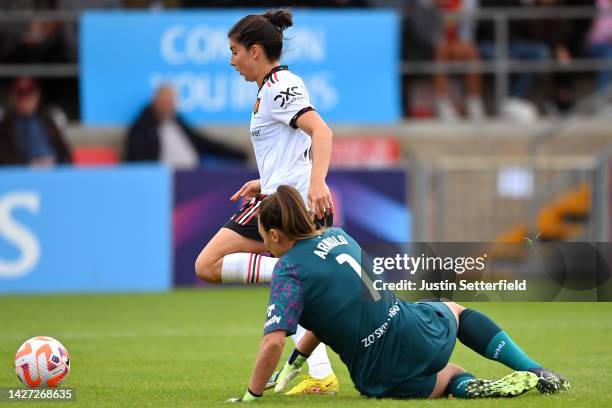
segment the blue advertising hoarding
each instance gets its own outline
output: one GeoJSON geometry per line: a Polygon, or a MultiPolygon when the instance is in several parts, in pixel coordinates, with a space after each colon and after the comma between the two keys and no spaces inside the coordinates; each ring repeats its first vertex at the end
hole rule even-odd
{"type": "Polygon", "coordinates": [[[25,168],[9,168],[0,170],[0,293],[144,291],[161,291],[171,288],[171,183],[170,172],[162,166],[147,165],[123,167],[112,169],[81,169],[63,168],[51,170],[32,170],[25,168]]]}
{"type": "MultiPolygon", "coordinates": [[[[258,87],[253,83],[247,83],[229,64],[230,55],[227,33],[234,23],[247,14],[260,11],[213,10],[193,12],[85,12],[80,22],[81,116],[86,125],[127,125],[150,100],[155,88],[162,83],[171,83],[178,90],[178,109],[191,123],[208,124],[248,123],[258,87]]],[[[282,62],[304,79],[315,107],[327,121],[339,123],[392,123],[400,118],[399,71],[399,26],[397,14],[390,11],[343,11],[301,10],[294,13],[294,26],[286,31],[282,62]]]]}

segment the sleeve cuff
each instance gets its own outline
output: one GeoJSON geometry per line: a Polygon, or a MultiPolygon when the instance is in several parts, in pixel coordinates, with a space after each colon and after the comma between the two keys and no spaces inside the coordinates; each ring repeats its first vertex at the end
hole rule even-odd
{"type": "Polygon", "coordinates": [[[315,110],[313,107],[309,106],[302,109],[295,114],[290,121],[289,124],[292,128],[297,129],[297,121],[304,113],[315,110]]]}

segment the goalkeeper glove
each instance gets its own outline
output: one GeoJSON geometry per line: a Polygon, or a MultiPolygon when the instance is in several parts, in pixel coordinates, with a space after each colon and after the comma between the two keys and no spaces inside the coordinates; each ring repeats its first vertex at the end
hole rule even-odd
{"type": "Polygon", "coordinates": [[[281,370],[276,370],[278,371],[275,371],[267,382],[264,388],[264,390],[267,390],[276,386],[278,378],[281,372],[281,370]]]}
{"type": "Polygon", "coordinates": [[[282,369],[276,377],[276,384],[274,390],[277,393],[283,392],[287,387],[288,383],[298,375],[303,365],[306,361],[309,356],[304,355],[300,353],[297,349],[294,349],[288,361],[284,365],[282,369]]]}
{"type": "Polygon", "coordinates": [[[242,397],[231,398],[226,401],[227,402],[231,403],[248,402],[255,402],[260,400],[262,396],[263,395],[257,395],[253,393],[248,389],[242,397]]]}

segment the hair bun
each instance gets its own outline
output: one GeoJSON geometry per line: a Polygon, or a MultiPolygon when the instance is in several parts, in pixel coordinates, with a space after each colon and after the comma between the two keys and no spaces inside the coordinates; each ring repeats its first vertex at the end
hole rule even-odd
{"type": "Polygon", "coordinates": [[[279,9],[275,10],[269,10],[263,14],[263,17],[267,18],[271,23],[281,31],[283,31],[287,28],[293,25],[292,18],[292,14],[290,10],[286,9],[279,9]]]}

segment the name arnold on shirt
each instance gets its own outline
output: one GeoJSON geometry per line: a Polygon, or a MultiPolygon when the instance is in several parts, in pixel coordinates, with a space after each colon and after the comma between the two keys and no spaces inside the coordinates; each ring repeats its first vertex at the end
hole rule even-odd
{"type": "Polygon", "coordinates": [[[347,239],[342,235],[335,235],[323,239],[317,244],[316,249],[312,252],[316,255],[325,260],[329,252],[334,248],[341,245],[348,245],[347,239]]]}

